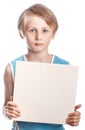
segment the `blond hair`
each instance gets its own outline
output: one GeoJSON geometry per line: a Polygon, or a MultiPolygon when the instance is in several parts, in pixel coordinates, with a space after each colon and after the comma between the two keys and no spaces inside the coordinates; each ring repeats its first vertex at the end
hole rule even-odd
{"type": "Polygon", "coordinates": [[[41,4],[35,4],[31,6],[30,7],[23,11],[19,18],[18,23],[18,28],[19,32],[21,30],[23,33],[23,35],[26,30],[27,20],[29,19],[29,15],[35,15],[40,17],[45,20],[48,25],[53,29],[53,33],[55,33],[57,31],[58,27],[58,23],[56,18],[54,14],[50,9],[45,6],[41,4]]]}

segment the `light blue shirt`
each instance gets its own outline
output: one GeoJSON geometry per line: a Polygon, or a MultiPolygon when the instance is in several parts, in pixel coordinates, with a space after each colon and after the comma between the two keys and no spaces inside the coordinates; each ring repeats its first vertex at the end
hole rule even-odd
{"type": "MultiPolygon", "coordinates": [[[[13,127],[12,130],[16,130],[16,126],[17,126],[19,130],[65,130],[62,124],[58,125],[60,124],[50,124],[40,123],[26,122],[18,121],[13,123],[13,127]]],[[[65,60],[60,58],[57,56],[53,56],[53,58],[52,63],[55,64],[67,64],[65,65],[69,64],[69,62],[65,60]]],[[[20,56],[22,57],[19,57],[12,61],[11,63],[13,70],[14,75],[15,77],[16,65],[16,61],[25,61],[25,60],[24,56],[20,56]]]]}

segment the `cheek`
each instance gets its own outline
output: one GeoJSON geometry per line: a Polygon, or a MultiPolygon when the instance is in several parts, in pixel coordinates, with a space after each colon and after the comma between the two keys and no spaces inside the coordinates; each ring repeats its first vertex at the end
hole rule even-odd
{"type": "Polygon", "coordinates": [[[28,43],[32,43],[34,40],[35,39],[31,36],[32,37],[26,37],[28,43]]]}
{"type": "Polygon", "coordinates": [[[46,40],[48,43],[52,40],[52,36],[48,36],[47,38],[46,36],[46,40]]]}
{"type": "Polygon", "coordinates": [[[25,35],[26,39],[30,41],[34,39],[34,36],[32,34],[26,33],[25,35]]]}

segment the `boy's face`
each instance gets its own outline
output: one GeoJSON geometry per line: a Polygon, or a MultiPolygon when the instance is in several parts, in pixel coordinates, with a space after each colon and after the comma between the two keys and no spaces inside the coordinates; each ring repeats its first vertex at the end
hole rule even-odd
{"type": "Polygon", "coordinates": [[[32,51],[36,52],[40,52],[44,50],[47,50],[51,40],[53,37],[53,29],[50,27],[48,25],[43,19],[37,16],[33,15],[34,16],[29,16],[29,21],[28,19],[27,24],[26,28],[27,27],[24,33],[28,46],[28,48],[32,51]]]}

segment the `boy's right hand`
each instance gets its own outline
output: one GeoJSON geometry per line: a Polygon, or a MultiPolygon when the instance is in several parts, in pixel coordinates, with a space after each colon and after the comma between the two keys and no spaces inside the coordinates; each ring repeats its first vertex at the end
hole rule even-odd
{"type": "Polygon", "coordinates": [[[14,102],[13,101],[12,97],[10,97],[10,101],[8,101],[5,107],[5,112],[6,116],[10,119],[20,117],[21,115],[20,109],[19,109],[18,105],[14,102]]]}

